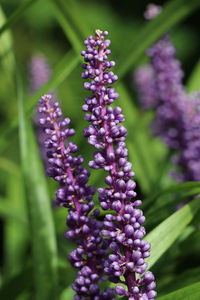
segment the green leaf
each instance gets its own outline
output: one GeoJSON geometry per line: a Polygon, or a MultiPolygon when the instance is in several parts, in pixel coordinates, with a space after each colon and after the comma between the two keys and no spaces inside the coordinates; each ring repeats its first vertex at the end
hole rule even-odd
{"type": "Polygon", "coordinates": [[[70,287],[69,287],[65,289],[64,289],[60,295],[59,299],[61,300],[72,299],[73,299],[73,298],[75,294],[74,290],[70,287]]]}
{"type": "Polygon", "coordinates": [[[122,77],[138,63],[138,61],[144,53],[146,49],[152,45],[158,38],[164,34],[176,24],[181,21],[194,11],[200,6],[200,0],[195,0],[188,2],[188,0],[179,0],[173,1],[175,0],[171,1],[167,3],[163,10],[161,14],[154,19],[150,21],[139,30],[137,35],[130,43],[129,49],[127,49],[127,55],[123,58],[122,62],[118,67],[118,74],[122,77]]]}
{"type": "MultiPolygon", "coordinates": [[[[34,108],[38,99],[44,94],[51,90],[54,90],[60,83],[66,79],[77,64],[79,60],[79,58],[75,55],[73,51],[69,51],[60,61],[56,67],[50,80],[36,92],[33,96],[29,97],[26,102],[25,109],[27,116],[31,116],[33,108],[34,108]]],[[[9,123],[5,124],[1,134],[0,141],[0,151],[3,151],[9,142],[10,141],[9,137],[12,136],[14,129],[16,129],[18,125],[18,119],[14,118],[12,122],[9,121],[9,123]]]]}
{"type": "Polygon", "coordinates": [[[27,221],[24,217],[20,215],[20,211],[13,211],[12,205],[10,204],[6,198],[0,198],[0,218],[2,218],[6,223],[6,220],[11,219],[16,221],[22,224],[24,225],[22,226],[28,226],[27,221]]]}
{"type": "Polygon", "coordinates": [[[7,180],[7,196],[4,201],[4,205],[11,209],[11,213],[15,216],[12,218],[6,218],[4,225],[4,257],[5,277],[11,277],[11,275],[17,273],[24,264],[24,257],[26,253],[28,245],[29,229],[29,225],[27,221],[27,215],[24,190],[24,182],[22,179],[22,177],[10,175],[7,180]]]}
{"type": "Polygon", "coordinates": [[[160,224],[146,236],[146,240],[151,243],[151,256],[147,259],[149,268],[153,266],[157,261],[169,248],[174,242],[178,238],[185,228],[192,220],[200,207],[200,198],[196,198],[188,204],[173,214],[160,224]]]}
{"type": "Polygon", "coordinates": [[[31,241],[33,260],[33,265],[34,285],[36,294],[34,298],[40,300],[53,299],[57,299],[57,251],[54,225],[46,181],[41,161],[32,129],[26,117],[25,112],[20,82],[18,83],[19,93],[19,125],[20,145],[22,165],[23,172],[27,195],[28,206],[30,218],[31,234],[31,241]]]}
{"type": "Polygon", "coordinates": [[[13,299],[11,300],[17,299],[17,297],[29,288],[30,288],[31,285],[33,280],[33,272],[32,268],[25,266],[22,271],[17,274],[10,279],[2,283],[4,284],[1,285],[0,294],[0,299],[13,299]]]}
{"type": "Polygon", "coordinates": [[[172,277],[169,283],[165,284],[164,285],[160,290],[162,292],[162,296],[163,294],[167,294],[175,291],[176,290],[181,289],[188,285],[196,283],[200,281],[200,267],[195,267],[197,268],[194,268],[187,270],[180,274],[174,274],[176,275],[172,277]]]}
{"type": "Polygon", "coordinates": [[[198,61],[195,67],[192,72],[192,74],[191,74],[187,83],[187,91],[190,92],[199,91],[200,87],[200,61],[198,61]]]}
{"type": "Polygon", "coordinates": [[[199,191],[200,187],[200,183],[198,182],[184,182],[186,183],[181,183],[173,185],[163,190],[159,191],[153,195],[153,196],[146,199],[143,205],[143,208],[147,209],[149,207],[154,203],[155,205],[155,200],[157,204],[163,200],[159,198],[162,196],[166,196],[164,195],[180,192],[184,192],[189,190],[190,191],[190,195],[195,195],[200,192],[199,191]]]}
{"type": "Polygon", "coordinates": [[[0,35],[6,30],[12,26],[16,21],[20,17],[21,17],[28,7],[29,7],[37,1],[38,0],[31,0],[24,2],[19,8],[15,10],[13,14],[9,17],[5,24],[0,28],[0,35]]]}
{"type": "MultiPolygon", "coordinates": [[[[12,47],[13,43],[11,32],[7,30],[5,33],[0,36],[0,56],[1,60],[0,62],[6,74],[9,78],[11,81],[13,70],[15,65],[14,56],[12,51],[12,47]]],[[[5,23],[6,19],[6,18],[3,11],[1,7],[0,8],[0,26],[5,23]]]]}
{"type": "Polygon", "coordinates": [[[164,296],[156,298],[158,299],[156,300],[199,300],[200,298],[200,282],[193,284],[181,289],[175,291],[164,296]]]}

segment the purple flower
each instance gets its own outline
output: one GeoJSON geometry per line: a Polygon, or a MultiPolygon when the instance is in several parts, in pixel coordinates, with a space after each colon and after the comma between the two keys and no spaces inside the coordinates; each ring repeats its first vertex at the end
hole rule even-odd
{"type": "Polygon", "coordinates": [[[148,3],[147,8],[144,14],[145,19],[149,20],[153,19],[157,16],[162,12],[162,7],[154,4],[152,3],[150,4],[149,5],[148,3]]]}
{"type": "Polygon", "coordinates": [[[31,93],[33,93],[40,89],[42,86],[48,82],[51,76],[51,70],[47,61],[45,57],[41,54],[37,54],[32,57],[29,68],[30,68],[30,89],[31,93]]]}
{"type": "Polygon", "coordinates": [[[146,272],[147,266],[145,260],[150,254],[150,244],[142,239],[145,235],[145,228],[141,225],[146,221],[142,211],[137,207],[141,205],[141,200],[132,200],[136,197],[135,188],[134,173],[131,171],[132,165],[128,160],[128,152],[125,142],[127,131],[125,127],[119,124],[125,120],[120,107],[111,108],[110,104],[114,102],[119,96],[110,85],[117,80],[117,76],[109,69],[115,65],[114,61],[109,61],[108,56],[111,51],[109,50],[110,40],[106,39],[108,32],[97,30],[95,36],[90,36],[85,42],[86,50],[81,52],[86,63],[82,66],[85,70],[81,77],[90,81],[85,82],[84,87],[92,92],[92,96],[86,99],[82,110],[86,112],[86,120],[92,124],[85,130],[85,135],[88,139],[88,142],[94,146],[97,150],[94,154],[94,158],[89,164],[91,168],[98,169],[104,169],[108,174],[105,180],[107,188],[99,188],[99,198],[102,209],[110,211],[106,214],[102,234],[109,240],[111,253],[105,264],[105,273],[109,275],[111,281],[117,283],[125,283],[127,290],[118,284],[116,290],[116,294],[128,296],[131,299],[154,299],[156,295],[154,277],[151,272],[146,272]],[[124,282],[120,277],[124,275],[124,282]],[[110,213],[114,210],[114,214],[110,213]]]}
{"type": "MultiPolygon", "coordinates": [[[[152,71],[151,75],[145,74],[145,69],[137,69],[135,79],[141,101],[144,108],[152,108],[153,99],[156,99],[156,103],[155,119],[153,123],[153,128],[154,134],[162,137],[167,146],[173,150],[172,162],[177,166],[177,170],[170,173],[175,177],[178,182],[191,181],[200,181],[200,137],[199,133],[200,123],[200,113],[199,108],[200,98],[199,92],[190,94],[186,93],[182,81],[183,77],[183,73],[180,62],[176,58],[176,51],[168,35],[165,35],[152,46],[148,51],[151,62],[148,68],[152,71]],[[152,98],[152,95],[156,95],[156,97],[152,98]]],[[[159,13],[159,10],[155,7],[149,5],[145,14],[147,19],[156,17],[156,8],[159,13]]]]}
{"type": "Polygon", "coordinates": [[[183,119],[182,115],[183,111],[182,109],[186,100],[186,95],[183,84],[182,85],[183,72],[181,69],[180,63],[175,57],[176,52],[174,47],[171,42],[168,36],[166,36],[161,39],[154,45],[148,50],[148,54],[151,59],[151,63],[154,71],[155,77],[155,82],[157,90],[159,97],[159,104],[157,108],[156,113],[155,121],[153,126],[155,134],[160,135],[168,146],[173,149],[180,149],[183,142],[183,119]]]}
{"type": "Polygon", "coordinates": [[[136,87],[141,105],[144,110],[146,110],[156,108],[159,102],[159,98],[157,92],[155,81],[155,76],[153,68],[149,65],[145,65],[145,66],[137,68],[135,72],[134,73],[134,83],[136,87]]]}
{"type": "Polygon", "coordinates": [[[180,151],[175,155],[173,157],[173,162],[178,166],[178,171],[173,173],[174,177],[176,178],[178,182],[193,181],[200,181],[200,100],[199,93],[195,93],[188,95],[187,100],[184,104],[182,117],[183,119],[184,128],[183,132],[184,138],[180,151]]]}
{"type": "MultiPolygon", "coordinates": [[[[41,54],[37,54],[33,56],[32,57],[29,66],[29,71],[30,75],[29,77],[30,85],[29,90],[30,88],[30,93],[32,94],[36,92],[44,85],[48,82],[51,76],[51,69],[45,56],[41,54]]],[[[45,150],[44,149],[43,145],[46,138],[46,134],[44,133],[43,129],[39,123],[39,116],[37,112],[36,113],[33,117],[33,122],[34,122],[37,139],[39,146],[41,156],[45,167],[47,167],[48,164],[45,150]]]]}
{"type": "Polygon", "coordinates": [[[83,157],[74,155],[78,149],[76,145],[70,141],[65,141],[75,134],[74,129],[69,128],[70,118],[62,118],[62,113],[60,108],[58,102],[54,102],[51,95],[45,95],[40,99],[38,110],[40,114],[40,123],[45,129],[46,137],[45,146],[47,149],[47,154],[49,166],[47,170],[48,176],[53,178],[60,184],[56,194],[58,205],[67,207],[69,213],[67,219],[68,230],[65,236],[73,240],[77,243],[77,247],[70,255],[70,260],[73,266],[79,270],[78,275],[72,287],[76,292],[75,300],[90,299],[113,299],[114,295],[113,290],[108,289],[101,293],[99,287],[99,283],[102,279],[103,273],[104,258],[106,257],[107,249],[107,242],[102,240],[100,233],[103,224],[94,217],[99,214],[98,210],[90,211],[94,208],[93,197],[94,191],[93,187],[87,185],[89,173],[83,166],[83,157]]]}

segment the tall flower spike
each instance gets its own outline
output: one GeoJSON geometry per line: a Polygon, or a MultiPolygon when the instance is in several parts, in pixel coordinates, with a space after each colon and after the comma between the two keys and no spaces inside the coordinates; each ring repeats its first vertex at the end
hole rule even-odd
{"type": "Polygon", "coordinates": [[[183,84],[182,83],[183,72],[181,69],[180,63],[175,57],[176,51],[169,38],[169,36],[164,36],[154,45],[148,50],[148,54],[151,59],[151,63],[155,74],[155,82],[160,101],[156,113],[156,119],[154,125],[154,129],[156,134],[162,136],[165,142],[170,148],[175,149],[179,149],[182,143],[183,135],[182,108],[184,105],[184,101],[186,101],[186,96],[183,84]]]}
{"type": "Polygon", "coordinates": [[[40,124],[44,126],[47,138],[44,145],[48,149],[47,153],[48,161],[50,166],[47,170],[48,176],[53,178],[58,181],[60,186],[56,193],[58,204],[67,208],[69,212],[67,219],[68,231],[65,235],[68,238],[72,239],[77,243],[77,247],[70,255],[70,260],[72,264],[78,270],[78,275],[72,287],[76,292],[75,300],[92,299],[96,300],[105,299],[113,299],[113,290],[108,289],[101,293],[98,285],[102,279],[103,267],[107,246],[106,241],[102,241],[100,234],[102,227],[102,222],[98,221],[94,218],[98,213],[98,209],[91,213],[94,206],[92,199],[94,192],[93,187],[87,185],[89,173],[82,165],[84,159],[80,156],[74,156],[78,149],[76,145],[70,141],[66,144],[66,140],[75,134],[74,129],[69,128],[70,120],[69,118],[62,119],[62,113],[58,103],[53,101],[51,95],[45,95],[40,99],[38,110],[41,116],[40,120],[40,124]]]}
{"type": "Polygon", "coordinates": [[[35,92],[43,86],[43,85],[47,83],[51,76],[51,70],[47,61],[45,57],[41,54],[37,54],[32,57],[29,68],[30,68],[30,89],[31,93],[34,93],[35,92]]]}
{"type": "Polygon", "coordinates": [[[132,178],[134,174],[131,170],[132,165],[128,160],[128,151],[126,147],[125,140],[127,132],[125,127],[119,124],[125,120],[120,107],[113,108],[109,105],[117,99],[118,95],[110,85],[116,81],[117,77],[109,68],[113,67],[116,63],[108,60],[110,40],[104,38],[108,35],[107,31],[96,30],[95,36],[90,36],[85,42],[86,50],[81,52],[86,63],[82,66],[85,70],[82,76],[85,79],[90,79],[84,85],[85,89],[90,90],[92,94],[91,98],[86,98],[83,111],[87,112],[85,119],[92,124],[85,131],[85,135],[88,139],[88,142],[94,146],[97,150],[94,154],[94,158],[89,164],[91,168],[98,169],[103,168],[109,175],[104,179],[108,187],[104,188],[99,188],[99,198],[101,203],[101,207],[105,210],[111,210],[115,212],[114,214],[109,213],[105,215],[103,234],[110,242],[110,248],[111,252],[105,265],[105,271],[109,276],[111,281],[118,283],[125,283],[127,289],[120,285],[116,285],[116,294],[127,296],[129,300],[143,299],[154,299],[156,295],[154,277],[151,272],[146,272],[147,266],[145,260],[150,254],[150,244],[142,239],[145,234],[145,230],[142,224],[146,221],[142,211],[137,207],[141,205],[141,200],[132,200],[137,196],[134,190],[136,185],[132,178]],[[120,279],[123,275],[124,280],[120,279]]]}
{"type": "Polygon", "coordinates": [[[138,93],[139,99],[141,103],[141,107],[145,110],[156,108],[159,102],[159,98],[157,93],[155,81],[155,76],[153,68],[149,65],[145,65],[136,69],[134,73],[134,83],[136,87],[138,93]]]}
{"type": "MultiPolygon", "coordinates": [[[[44,85],[48,82],[51,76],[51,69],[45,56],[41,54],[37,54],[33,56],[32,57],[29,66],[29,82],[30,80],[29,87],[30,93],[32,94],[36,92],[44,85]]],[[[33,122],[34,122],[37,139],[39,146],[41,157],[46,168],[48,164],[45,150],[43,146],[44,142],[46,138],[46,134],[44,133],[43,129],[39,123],[39,116],[37,112],[36,112],[33,117],[33,122]]]]}

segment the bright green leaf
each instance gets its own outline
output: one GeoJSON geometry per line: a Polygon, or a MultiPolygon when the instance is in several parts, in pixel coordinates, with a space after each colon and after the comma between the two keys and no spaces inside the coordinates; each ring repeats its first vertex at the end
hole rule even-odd
{"type": "Polygon", "coordinates": [[[200,198],[196,198],[188,204],[184,206],[184,207],[177,211],[165,220],[160,224],[146,236],[146,240],[151,243],[151,255],[148,261],[149,268],[156,263],[159,258],[164,254],[180,235],[188,224],[191,222],[200,207],[200,198]]]}

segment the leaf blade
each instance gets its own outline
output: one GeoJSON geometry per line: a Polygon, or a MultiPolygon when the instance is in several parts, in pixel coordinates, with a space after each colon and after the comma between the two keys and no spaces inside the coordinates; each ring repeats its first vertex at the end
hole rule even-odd
{"type": "Polygon", "coordinates": [[[190,223],[200,207],[200,198],[196,198],[188,204],[184,206],[184,207],[177,211],[165,220],[160,224],[146,236],[146,240],[151,244],[151,255],[148,259],[148,268],[152,267],[156,262],[169,248],[180,235],[186,226],[190,223]]]}
{"type": "Polygon", "coordinates": [[[35,299],[56,299],[57,295],[57,249],[55,235],[55,231],[52,214],[46,182],[44,175],[44,173],[35,140],[31,127],[26,118],[23,102],[22,94],[20,91],[19,100],[19,132],[21,156],[24,179],[27,191],[27,197],[29,212],[29,217],[31,229],[32,230],[31,241],[34,265],[34,281],[36,296],[35,294],[35,299]]]}

